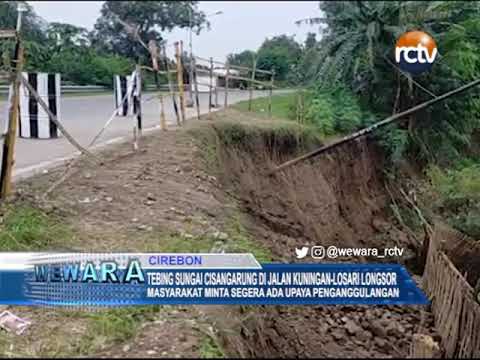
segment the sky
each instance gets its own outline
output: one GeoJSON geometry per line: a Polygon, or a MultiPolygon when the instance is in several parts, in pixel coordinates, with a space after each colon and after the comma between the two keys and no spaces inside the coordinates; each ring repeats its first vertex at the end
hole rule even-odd
{"type": "MultiPolygon", "coordinates": [[[[193,35],[193,51],[198,56],[207,58],[211,57],[222,62],[228,54],[250,49],[256,50],[266,38],[282,34],[295,35],[295,39],[300,42],[304,41],[308,32],[318,32],[318,27],[306,25],[297,26],[294,21],[306,18],[319,16],[318,1],[199,1],[199,9],[209,15],[219,11],[223,14],[210,16],[211,29],[202,31],[199,36],[193,35]]],[[[40,2],[28,1],[33,7],[37,14],[49,22],[64,22],[84,27],[91,30],[100,13],[103,1],[44,1],[40,2]]],[[[186,29],[176,29],[164,35],[170,43],[183,39],[186,50],[188,43],[188,34],[186,29]]]]}

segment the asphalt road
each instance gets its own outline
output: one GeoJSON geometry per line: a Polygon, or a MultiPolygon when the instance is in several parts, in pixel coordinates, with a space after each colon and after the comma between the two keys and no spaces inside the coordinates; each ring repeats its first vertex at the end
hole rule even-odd
{"type": "MultiPolygon", "coordinates": [[[[83,146],[87,146],[104,125],[114,110],[114,100],[113,95],[102,95],[61,97],[61,116],[60,120],[69,133],[83,146]]],[[[14,174],[16,178],[31,175],[46,168],[56,165],[79,153],[63,136],[57,139],[27,139],[17,138],[14,174]]],[[[134,121],[134,117],[116,117],[95,145],[101,146],[120,140],[126,137],[132,137],[134,121]]],[[[160,108],[159,101],[155,99],[148,101],[155,94],[145,93],[143,97],[143,126],[146,131],[159,126],[160,118],[160,108]]],[[[176,120],[171,98],[167,95],[164,100],[166,119],[169,127],[175,126],[176,120]]],[[[229,105],[249,98],[248,91],[229,91],[229,105]]],[[[6,101],[0,101],[0,133],[4,131],[7,118],[6,101]]],[[[208,112],[208,93],[201,93],[199,97],[201,113],[204,114],[208,112]]],[[[196,108],[187,108],[186,118],[195,121],[196,113],[196,108]]],[[[223,106],[224,100],[224,93],[219,90],[218,97],[219,106],[223,106]]],[[[267,91],[254,91],[254,97],[260,97],[269,95],[267,91]]],[[[0,156],[3,151],[3,140],[0,140],[0,156]]]]}

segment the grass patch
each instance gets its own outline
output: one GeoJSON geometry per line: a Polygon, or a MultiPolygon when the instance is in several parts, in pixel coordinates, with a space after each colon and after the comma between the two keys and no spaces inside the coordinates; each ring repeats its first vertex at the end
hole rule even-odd
{"type": "Polygon", "coordinates": [[[205,359],[216,358],[223,358],[226,356],[225,355],[221,348],[212,337],[208,336],[205,336],[202,340],[200,344],[200,357],[205,359]]]}
{"type": "MultiPolygon", "coordinates": [[[[272,96],[272,116],[275,118],[291,120],[295,119],[296,110],[296,106],[297,96],[295,92],[290,93],[272,96]]],[[[268,117],[269,116],[268,111],[269,97],[260,97],[252,100],[252,112],[268,117]]],[[[248,111],[249,107],[249,102],[248,100],[242,101],[232,105],[233,108],[242,111],[248,111]]]]}
{"type": "Polygon", "coordinates": [[[25,204],[3,207],[0,226],[0,251],[27,251],[42,250],[55,247],[55,245],[59,245],[63,246],[72,239],[73,234],[69,227],[64,224],[60,219],[53,215],[48,215],[38,209],[25,204]]]}
{"type": "Polygon", "coordinates": [[[243,225],[239,213],[228,220],[225,226],[225,230],[229,237],[227,244],[228,252],[247,253],[252,253],[258,261],[258,262],[263,263],[271,262],[274,258],[272,253],[266,248],[253,239],[243,225]]]}
{"type": "Polygon", "coordinates": [[[290,149],[292,154],[305,152],[324,143],[326,139],[313,125],[301,124],[294,121],[282,119],[268,119],[255,116],[248,116],[248,113],[231,111],[226,114],[220,113],[214,115],[215,119],[211,125],[193,127],[188,130],[189,134],[195,141],[200,150],[200,155],[207,170],[214,175],[220,175],[220,157],[224,149],[234,147],[242,151],[255,152],[260,142],[268,149],[290,149]]]}
{"type": "Polygon", "coordinates": [[[149,252],[164,252],[207,253],[217,246],[219,242],[224,241],[222,248],[231,253],[253,253],[259,262],[268,262],[273,259],[273,255],[266,249],[252,239],[242,224],[238,213],[227,220],[222,230],[227,236],[227,240],[221,240],[216,237],[214,233],[197,236],[185,232],[179,233],[157,233],[153,232],[142,239],[144,245],[141,247],[142,251],[149,252]]]}
{"type": "Polygon", "coordinates": [[[87,330],[80,340],[77,349],[78,353],[87,355],[101,348],[108,346],[122,343],[134,337],[141,324],[146,321],[153,321],[155,317],[161,310],[161,306],[134,306],[136,307],[114,308],[91,313],[84,313],[80,315],[88,320],[87,330]]]}

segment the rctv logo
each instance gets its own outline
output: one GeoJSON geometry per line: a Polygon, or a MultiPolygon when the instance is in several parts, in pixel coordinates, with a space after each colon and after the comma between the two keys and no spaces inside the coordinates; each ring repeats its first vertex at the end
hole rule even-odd
{"type": "Polygon", "coordinates": [[[412,74],[419,74],[430,69],[437,56],[438,52],[436,44],[433,38],[425,32],[419,31],[412,31],[404,33],[397,41],[395,52],[395,60],[401,69],[412,74]]]}

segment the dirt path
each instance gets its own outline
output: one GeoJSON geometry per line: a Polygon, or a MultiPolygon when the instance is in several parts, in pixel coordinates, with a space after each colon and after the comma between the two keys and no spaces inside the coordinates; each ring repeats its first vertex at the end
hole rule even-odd
{"type": "MultiPolygon", "coordinates": [[[[33,203],[47,212],[60,216],[72,230],[73,235],[69,243],[53,244],[48,250],[69,250],[86,252],[127,251],[146,251],[167,252],[174,251],[207,252],[227,239],[223,227],[226,220],[235,210],[227,201],[222,201],[218,194],[214,197],[216,179],[206,173],[198,163],[197,150],[191,137],[184,130],[158,132],[142,139],[140,151],[134,155],[131,151],[131,144],[118,144],[101,153],[105,166],[95,167],[85,162],[75,168],[75,172],[43,202],[39,196],[62,172],[62,168],[17,184],[18,199],[25,203],[33,203]]],[[[141,310],[133,310],[118,314],[110,311],[93,319],[78,313],[69,313],[65,310],[14,308],[15,314],[32,320],[33,325],[26,336],[5,338],[4,354],[9,355],[68,355],[133,356],[196,357],[215,353],[214,334],[209,325],[195,308],[173,307],[164,307],[146,316],[141,310]],[[122,316],[132,321],[139,329],[138,334],[122,334],[130,324],[122,324],[122,316]]]]}

